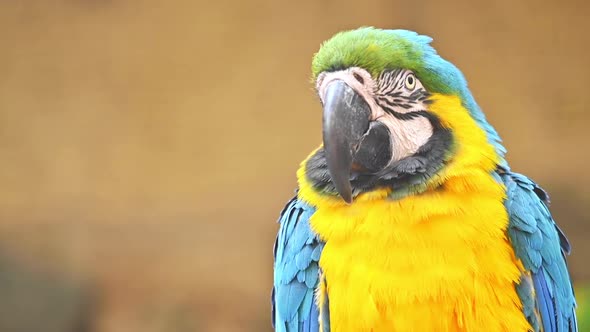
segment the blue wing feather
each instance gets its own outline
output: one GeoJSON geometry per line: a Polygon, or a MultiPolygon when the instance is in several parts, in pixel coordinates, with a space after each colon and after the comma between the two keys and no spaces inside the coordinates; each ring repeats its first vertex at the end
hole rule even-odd
{"type": "Polygon", "coordinates": [[[316,304],[314,291],[319,282],[319,270],[318,263],[323,245],[311,229],[309,223],[310,216],[315,212],[314,208],[294,198],[286,206],[279,219],[280,226],[274,248],[274,283],[272,295],[272,320],[276,331],[287,332],[319,332],[319,325],[318,320],[319,312],[316,304]]]}
{"type": "Polygon", "coordinates": [[[538,185],[523,175],[504,170],[499,170],[499,179],[506,185],[507,197],[505,204],[510,218],[508,235],[518,258],[522,261],[527,272],[522,278],[516,289],[523,304],[523,311],[535,331],[556,332],[577,331],[575,311],[575,300],[570,277],[568,273],[565,256],[571,250],[570,245],[562,231],[556,225],[548,208],[548,196],[538,185]]]}

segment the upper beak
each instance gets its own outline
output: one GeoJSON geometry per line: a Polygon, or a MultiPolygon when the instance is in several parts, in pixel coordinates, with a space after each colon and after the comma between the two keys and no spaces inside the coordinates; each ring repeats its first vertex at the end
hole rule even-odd
{"type": "Polygon", "coordinates": [[[364,134],[369,128],[371,110],[365,99],[361,96],[342,80],[335,80],[327,86],[323,100],[324,107],[323,114],[323,142],[328,168],[332,181],[341,197],[348,203],[352,203],[352,190],[350,180],[350,174],[354,156],[364,134]]]}

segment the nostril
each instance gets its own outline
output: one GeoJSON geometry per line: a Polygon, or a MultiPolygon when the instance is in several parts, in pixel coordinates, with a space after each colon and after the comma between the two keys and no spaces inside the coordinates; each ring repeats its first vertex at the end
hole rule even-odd
{"type": "Polygon", "coordinates": [[[353,75],[356,80],[362,84],[364,84],[364,80],[362,76],[359,74],[355,72],[353,72],[353,75]]]}

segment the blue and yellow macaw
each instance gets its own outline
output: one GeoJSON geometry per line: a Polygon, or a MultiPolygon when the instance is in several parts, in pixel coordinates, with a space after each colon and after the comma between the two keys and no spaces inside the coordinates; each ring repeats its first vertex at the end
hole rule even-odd
{"type": "Polygon", "coordinates": [[[464,77],[456,67],[439,56],[430,45],[431,38],[410,31],[362,28],[339,33],[323,44],[312,63],[313,79],[323,107],[323,144],[303,161],[297,173],[299,186],[297,196],[287,204],[279,219],[280,227],[274,249],[273,321],[276,331],[560,331],[576,331],[575,302],[565,257],[571,246],[550,215],[547,194],[532,180],[511,171],[504,157],[505,151],[496,132],[486,119],[469,91],[464,77]]]}

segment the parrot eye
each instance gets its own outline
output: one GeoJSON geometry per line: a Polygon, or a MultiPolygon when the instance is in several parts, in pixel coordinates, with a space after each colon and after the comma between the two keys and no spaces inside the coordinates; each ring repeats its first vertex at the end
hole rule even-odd
{"type": "Polygon", "coordinates": [[[359,82],[359,83],[364,84],[364,80],[362,76],[359,74],[355,72],[356,73],[353,73],[354,78],[359,82]]]}
{"type": "Polygon", "coordinates": [[[405,79],[405,85],[406,89],[411,90],[409,91],[414,90],[414,89],[416,85],[416,80],[413,74],[408,74],[405,79]]]}

